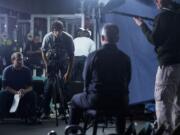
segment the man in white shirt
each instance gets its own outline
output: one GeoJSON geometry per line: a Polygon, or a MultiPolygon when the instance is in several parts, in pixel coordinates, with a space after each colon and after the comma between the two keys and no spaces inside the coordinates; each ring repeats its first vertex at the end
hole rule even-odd
{"type": "Polygon", "coordinates": [[[93,52],[93,50],[94,52],[96,48],[95,43],[90,37],[90,32],[87,30],[82,30],[79,35],[80,36],[74,39],[75,52],[75,56],[85,56],[87,57],[89,53],[93,52]]]}
{"type": "Polygon", "coordinates": [[[89,54],[90,53],[96,50],[96,46],[94,41],[90,38],[90,31],[82,29],[81,29],[77,38],[74,39],[75,53],[74,52],[75,56],[74,65],[73,75],[72,77],[74,81],[82,81],[82,73],[84,65],[84,63],[86,59],[86,58],[89,54]]]}

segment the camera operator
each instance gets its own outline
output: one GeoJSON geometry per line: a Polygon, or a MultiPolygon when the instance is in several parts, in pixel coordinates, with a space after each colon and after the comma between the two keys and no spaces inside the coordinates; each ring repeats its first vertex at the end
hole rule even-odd
{"type": "Polygon", "coordinates": [[[44,109],[44,113],[42,117],[46,118],[49,117],[50,111],[50,109],[49,105],[53,94],[53,90],[54,80],[52,79],[54,75],[61,75],[59,76],[63,78],[63,84],[68,82],[68,81],[70,78],[70,76],[72,68],[74,53],[74,45],[73,40],[71,35],[63,31],[63,23],[60,21],[55,21],[52,25],[52,32],[46,34],[43,40],[42,47],[41,46],[42,53],[42,57],[45,64],[45,67],[47,72],[47,76],[48,78],[45,85],[45,98],[44,109]]]}

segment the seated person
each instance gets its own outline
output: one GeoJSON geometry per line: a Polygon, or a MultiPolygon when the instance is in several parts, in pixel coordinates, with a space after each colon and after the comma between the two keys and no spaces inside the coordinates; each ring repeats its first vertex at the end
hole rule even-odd
{"type": "Polygon", "coordinates": [[[9,114],[9,111],[12,104],[13,100],[15,94],[19,94],[20,98],[20,100],[18,108],[18,114],[22,115],[19,117],[24,117],[28,118],[28,122],[35,122],[36,120],[36,95],[32,88],[32,77],[30,69],[23,65],[23,56],[20,52],[16,52],[11,55],[12,65],[10,65],[3,70],[2,81],[2,85],[3,89],[4,90],[0,91],[0,116],[1,120],[9,114]]]}
{"type": "Polygon", "coordinates": [[[116,126],[118,134],[123,134],[125,127],[125,118],[124,116],[127,110],[128,104],[128,92],[129,94],[128,88],[131,76],[131,67],[130,58],[124,53],[117,48],[116,44],[119,39],[119,31],[117,26],[113,24],[106,24],[103,28],[101,38],[102,48],[90,54],[88,57],[84,67],[83,76],[85,83],[84,90],[86,90],[82,93],[74,95],[71,100],[70,117],[69,124],[79,124],[80,118],[84,110],[92,109],[105,110],[109,111],[113,110],[118,116],[116,120],[116,126]]]}

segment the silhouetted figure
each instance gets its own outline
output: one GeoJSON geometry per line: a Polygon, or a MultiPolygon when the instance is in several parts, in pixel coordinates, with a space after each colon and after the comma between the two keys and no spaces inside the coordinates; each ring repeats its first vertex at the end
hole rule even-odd
{"type": "Polygon", "coordinates": [[[147,38],[155,47],[155,52],[157,53],[159,65],[156,76],[155,88],[154,97],[155,95],[156,109],[156,114],[158,125],[158,127],[162,127],[160,126],[165,123],[167,124],[168,131],[170,135],[172,131],[177,125],[180,121],[180,65],[180,24],[180,5],[176,3],[172,2],[172,0],[155,0],[158,9],[160,9],[160,13],[155,17],[154,26],[152,30],[150,30],[143,20],[141,18],[135,17],[134,19],[137,25],[140,26],[147,38]]]}

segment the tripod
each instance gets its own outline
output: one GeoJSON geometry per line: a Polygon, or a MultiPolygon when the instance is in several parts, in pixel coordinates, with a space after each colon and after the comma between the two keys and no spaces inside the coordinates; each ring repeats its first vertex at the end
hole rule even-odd
{"type": "Polygon", "coordinates": [[[64,88],[64,83],[62,77],[57,74],[59,73],[54,73],[50,75],[49,78],[53,82],[52,87],[52,94],[53,100],[55,104],[55,112],[56,122],[56,126],[58,126],[58,112],[57,103],[57,99],[60,103],[60,108],[61,106],[62,113],[65,119],[65,123],[67,124],[66,109],[67,106],[65,100],[63,92],[64,88]]]}

